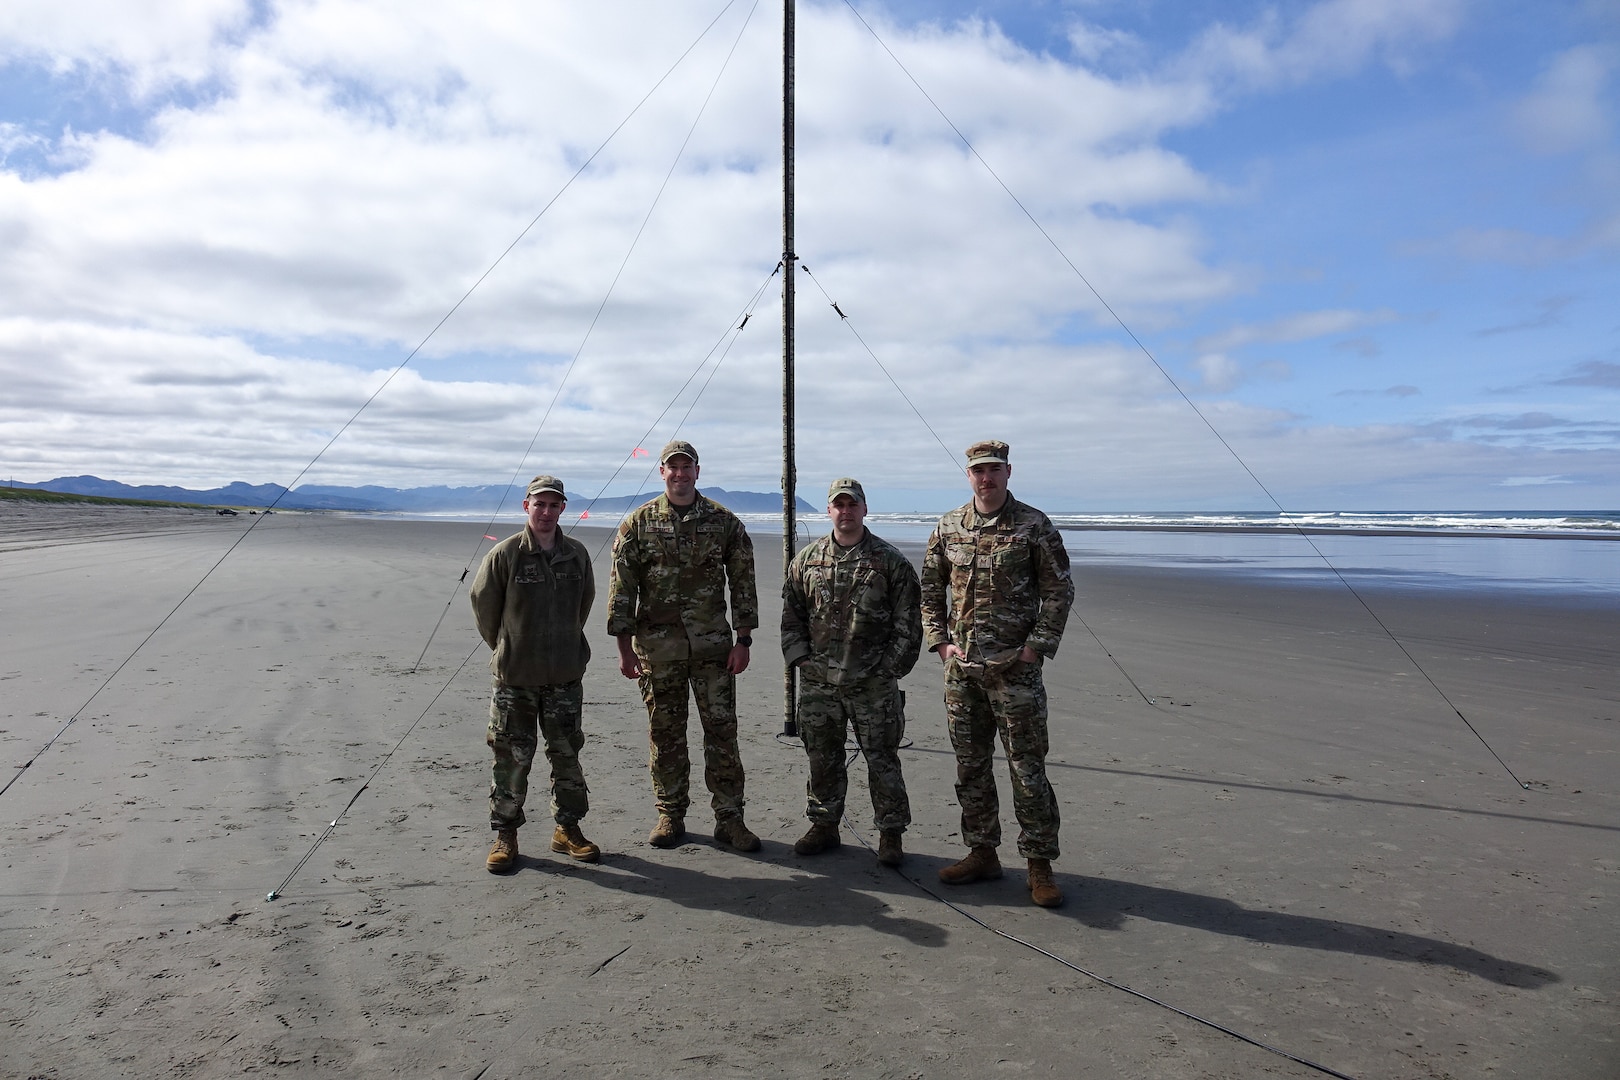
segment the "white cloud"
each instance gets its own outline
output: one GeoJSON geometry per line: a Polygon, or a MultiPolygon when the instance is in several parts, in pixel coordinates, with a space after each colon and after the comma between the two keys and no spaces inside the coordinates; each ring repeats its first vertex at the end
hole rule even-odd
{"type": "Polygon", "coordinates": [[[215,73],[223,37],[243,32],[252,14],[248,0],[9,0],[0,7],[0,62],[37,61],[59,76],[83,70],[122,81],[138,98],[170,83],[199,81],[215,73]]]}
{"type": "Polygon", "coordinates": [[[1208,392],[1220,394],[1229,392],[1236,387],[1241,380],[1242,374],[1241,365],[1223,354],[1214,353],[1200,355],[1194,362],[1203,388],[1208,392]]]}
{"type": "Polygon", "coordinates": [[[1560,476],[1509,476],[1498,482],[1501,487],[1539,487],[1553,485],[1561,485],[1575,482],[1568,478],[1560,476]]]}
{"type": "Polygon", "coordinates": [[[1254,88],[1297,84],[1348,74],[1375,60],[1401,71],[1411,63],[1411,54],[1450,37],[1462,22],[1463,0],[1327,0],[1304,7],[1268,8],[1251,24],[1243,27],[1218,24],[1204,33],[1189,51],[1184,63],[1189,71],[1202,78],[1229,79],[1254,88]]]}
{"type": "Polygon", "coordinates": [[[1471,262],[1499,262],[1528,267],[1544,266],[1576,256],[1586,245],[1578,238],[1547,235],[1523,229],[1502,227],[1467,227],[1435,240],[1411,242],[1400,247],[1401,254],[1471,262]]]}
{"type": "Polygon", "coordinates": [[[1594,45],[1583,45],[1559,54],[1540,77],[1532,91],[1517,104],[1511,115],[1516,131],[1527,146],[1540,153],[1555,154],[1587,149],[1608,142],[1612,126],[1604,94],[1617,63],[1615,49],[1594,45]]]}
{"type": "Polygon", "coordinates": [[[1092,63],[1114,55],[1140,55],[1143,50],[1141,41],[1134,35],[1128,32],[1077,21],[1069,27],[1066,35],[1069,46],[1075,56],[1081,60],[1092,63]]]}
{"type": "Polygon", "coordinates": [[[1236,326],[1222,332],[1199,339],[1194,346],[1200,350],[1219,351],[1236,349],[1253,343],[1288,343],[1346,334],[1368,327],[1397,321],[1399,314],[1386,309],[1364,311],[1338,309],[1294,313],[1262,323],[1236,326]]]}
{"type": "MultiPolygon", "coordinates": [[[[411,344],[567,178],[571,168],[675,53],[669,25],[617,43],[618,68],[587,70],[543,18],[513,41],[514,28],[422,8],[409,32],[392,6],[332,3],[289,6],[237,54],[230,67],[234,94],[204,107],[164,111],[140,143],[108,132],[78,137],[71,146],[81,165],[64,175],[29,181],[7,174],[0,226],[15,242],[0,271],[12,309],[47,318],[128,319],[165,328],[225,326],[285,338],[339,335],[411,344]]],[[[979,169],[965,167],[954,135],[887,69],[857,57],[848,20],[828,18],[816,36],[829,51],[819,82],[805,74],[800,147],[802,251],[831,273],[859,261],[844,289],[955,290],[974,301],[956,310],[981,333],[1010,332],[1070,307],[1073,287],[1030,239],[1034,231],[979,169]],[[882,245],[929,269],[903,283],[871,255],[882,245]],[[882,131],[850,145],[843,108],[882,117],[882,131]],[[1020,260],[1043,280],[1035,287],[985,276],[1020,260]]],[[[1230,288],[1230,277],[1201,263],[1197,238],[1182,224],[1154,226],[1095,213],[1095,205],[1141,206],[1205,196],[1209,187],[1179,159],[1151,146],[1103,149],[1124,128],[1164,109],[1157,90],[1130,91],[1012,50],[999,38],[928,36],[908,54],[919,73],[965,88],[960,117],[1067,246],[1091,252],[1088,262],[1124,308],[1211,298],[1230,288]],[[1023,94],[1053,104],[1062,114],[1014,116],[1023,94]],[[1082,184],[1051,186],[1051,175],[1086,177],[1082,184]]],[[[655,101],[489,281],[454,327],[457,346],[570,353],[658,185],[726,41],[716,40],[655,101]]],[[[771,67],[755,62],[730,75],[642,242],[682,275],[658,275],[645,254],[622,280],[616,303],[706,324],[729,315],[778,246],[771,67]],[[752,264],[733,258],[752,245],[752,264]]],[[[868,311],[898,310],[880,298],[868,311]]]]}

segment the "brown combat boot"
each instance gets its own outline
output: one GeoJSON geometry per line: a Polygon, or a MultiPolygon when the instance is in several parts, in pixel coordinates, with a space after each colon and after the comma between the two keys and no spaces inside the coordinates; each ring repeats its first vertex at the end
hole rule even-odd
{"type": "Polygon", "coordinates": [[[839,848],[842,843],[837,824],[830,822],[814,822],[808,832],[795,843],[794,850],[797,855],[808,856],[839,848]]]}
{"type": "Polygon", "coordinates": [[[503,829],[498,831],[496,837],[486,858],[486,869],[492,873],[508,873],[516,868],[519,854],[516,829],[503,829]]]}
{"type": "Polygon", "coordinates": [[[660,814],[657,824],[650,834],[648,840],[651,845],[658,848],[672,848],[678,845],[685,836],[684,819],[667,814],[660,814]]]}
{"type": "Polygon", "coordinates": [[[738,814],[717,820],[714,832],[715,841],[728,845],[740,852],[751,852],[759,850],[761,846],[760,840],[745,824],[742,816],[738,814]]]}
{"type": "Polygon", "coordinates": [[[882,865],[890,867],[896,867],[900,865],[904,857],[901,840],[902,833],[901,829],[883,829],[880,834],[880,840],[877,852],[877,861],[882,865]]]}
{"type": "Polygon", "coordinates": [[[1002,875],[1002,870],[995,848],[988,846],[976,846],[960,861],[938,871],[940,880],[948,884],[966,884],[984,880],[999,879],[1002,875]]]}
{"type": "Polygon", "coordinates": [[[584,837],[578,823],[566,825],[558,824],[555,828],[551,843],[551,849],[555,852],[566,853],[576,860],[593,863],[599,861],[601,848],[584,837]]]}
{"type": "Polygon", "coordinates": [[[1027,884],[1032,900],[1036,905],[1046,908],[1055,908],[1063,904],[1063,896],[1053,877],[1050,861],[1046,859],[1032,859],[1028,859],[1028,877],[1027,884]]]}

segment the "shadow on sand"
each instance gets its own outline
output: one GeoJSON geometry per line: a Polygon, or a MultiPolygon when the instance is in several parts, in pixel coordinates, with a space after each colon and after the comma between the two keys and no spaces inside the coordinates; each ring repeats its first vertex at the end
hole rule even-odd
{"type": "MultiPolygon", "coordinates": [[[[958,888],[938,884],[937,871],[950,860],[912,854],[898,874],[850,859],[871,857],[857,848],[807,861],[794,859],[788,846],[768,842],[759,856],[738,856],[737,873],[722,875],[627,853],[612,853],[588,879],[594,884],[629,894],[664,899],[685,907],[794,926],[866,927],[930,949],[944,946],[949,931],[944,924],[895,915],[877,893],[922,892],[958,904],[993,925],[992,909],[1028,905],[1021,868],[1010,864],[1002,881],[958,888]],[[746,873],[753,858],[796,870],[789,880],[746,873]]],[[[1352,954],[1397,962],[1441,965],[1506,986],[1533,990],[1561,980],[1553,971],[1496,957],[1474,948],[1414,934],[1329,918],[1247,908],[1223,898],[1125,881],[1058,874],[1068,904],[1052,914],[1097,930],[1120,931],[1132,917],[1268,944],[1352,954]]],[[[538,869],[547,864],[525,862],[525,868],[538,869]]]]}
{"type": "MultiPolygon", "coordinates": [[[[893,914],[886,902],[872,895],[869,881],[857,882],[844,873],[832,877],[807,870],[788,879],[749,875],[749,864],[757,859],[790,866],[790,847],[767,842],[759,855],[737,857],[736,872],[723,875],[687,868],[674,860],[653,862],[629,853],[609,853],[595,871],[581,877],[590,883],[634,895],[663,899],[693,910],[719,912],[791,926],[862,927],[898,937],[918,946],[936,948],[944,946],[948,931],[936,924],[893,914]]],[[[524,859],[519,870],[555,868],[555,864],[524,859]]],[[[886,884],[894,879],[885,874],[878,879],[886,884]]]]}
{"type": "MultiPolygon", "coordinates": [[[[1442,965],[1499,984],[1533,990],[1562,980],[1555,972],[1489,955],[1479,949],[1394,930],[1328,918],[1246,908],[1232,901],[1208,895],[1117,880],[1058,873],[1056,877],[1066,896],[1066,906],[1053,913],[1102,931],[1124,930],[1128,916],[1269,944],[1353,954],[1391,961],[1442,965]]],[[[950,860],[911,857],[903,870],[914,886],[971,910],[983,919],[987,900],[996,906],[1014,906],[1008,885],[1016,888],[1019,907],[1027,903],[1021,868],[1008,864],[1004,880],[985,886],[950,887],[937,882],[937,870],[950,860]]]]}

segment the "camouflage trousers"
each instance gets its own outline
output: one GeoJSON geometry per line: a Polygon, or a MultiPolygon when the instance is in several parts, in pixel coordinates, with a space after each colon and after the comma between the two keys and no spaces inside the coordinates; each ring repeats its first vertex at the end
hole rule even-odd
{"type": "Polygon", "coordinates": [[[490,802],[490,820],[492,829],[517,829],[526,822],[524,807],[529,777],[540,738],[544,740],[546,756],[551,768],[551,812],[558,825],[577,824],[588,812],[588,793],[577,754],[585,742],[582,727],[582,682],[578,681],[534,688],[494,684],[486,742],[494,752],[490,802]]]}
{"type": "Polygon", "coordinates": [[[904,829],[912,819],[898,752],[904,729],[901,693],[894,678],[875,676],[841,687],[808,677],[801,680],[797,708],[799,730],[809,761],[806,816],[813,822],[837,824],[844,814],[848,780],[845,745],[847,728],[853,727],[856,740],[867,761],[868,780],[874,813],[874,826],[880,830],[904,829]]]}
{"type": "Polygon", "coordinates": [[[1047,700],[1039,664],[1018,663],[1004,673],[971,678],[952,664],[947,669],[945,699],[950,738],[957,762],[956,792],[961,811],[961,835],[966,846],[999,846],[1001,839],[998,796],[993,767],[994,743],[998,733],[1010,767],[1015,815],[1022,829],[1016,846],[1024,858],[1056,859],[1059,854],[1059,808],[1044,767],[1048,749],[1047,700]]]}
{"type": "Polygon", "coordinates": [[[688,700],[695,697],[703,734],[705,782],[711,793],[711,804],[717,819],[741,814],[744,804],[744,775],[738,746],[735,677],[726,670],[725,655],[712,659],[644,663],[639,685],[650,718],[650,751],[649,764],[658,812],[683,819],[690,804],[690,762],[688,746],[688,700]]]}

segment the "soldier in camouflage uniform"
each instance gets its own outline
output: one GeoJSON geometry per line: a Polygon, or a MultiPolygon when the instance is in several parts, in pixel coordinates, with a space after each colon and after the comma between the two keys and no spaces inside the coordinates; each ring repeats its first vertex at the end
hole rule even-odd
{"type": "Polygon", "coordinates": [[[794,846],[799,855],[812,855],[838,847],[847,787],[846,728],[853,726],[858,744],[866,757],[875,824],[880,832],[878,861],[896,867],[903,859],[901,836],[912,819],[898,752],[905,723],[898,681],[914,667],[921,647],[918,576],[908,559],[863,526],[867,508],[862,486],[851,477],[833,481],[827,498],[833,532],[798,552],[784,580],[781,640],[785,661],[800,671],[797,717],[811,771],[807,785],[809,830],[794,846]]]}
{"type": "Polygon", "coordinates": [[[583,631],[595,594],[594,576],[586,546],[560,533],[558,522],[567,502],[563,484],[555,476],[541,475],[531,481],[523,504],[528,520],[524,530],[491,548],[481,564],[469,595],[480,634],[492,650],[490,665],[494,678],[487,741],[494,753],[489,818],[497,834],[485,867],[496,874],[517,868],[517,831],[524,823],[528,780],[539,741],[543,739],[551,771],[551,810],[556,823],[551,848],[583,861],[597,862],[601,850],[582,835],[578,824],[588,811],[587,788],[577,755],[584,742],[582,727],[582,678],[591,653],[583,631]]]}
{"type": "Polygon", "coordinates": [[[617,639],[621,674],[637,679],[650,717],[650,770],[660,819],[648,838],[655,847],[674,847],[684,837],[684,818],[689,805],[688,699],[695,696],[703,732],[705,776],[716,818],[715,839],[741,851],[757,851],[761,843],[744,822],[744,775],[738,747],[735,679],[749,664],[752,631],[759,623],[752,543],[736,515],[697,492],[698,454],[689,442],[674,440],[662,448],[659,462],[666,493],[634,511],[621,524],[614,542],[607,631],[617,639]],[[727,618],[727,584],[736,641],[727,618]]]}
{"type": "Polygon", "coordinates": [[[925,643],[945,664],[945,701],[952,745],[957,759],[957,794],[968,857],[940,871],[941,880],[955,885],[1002,876],[996,849],[1001,840],[998,799],[993,771],[994,744],[998,733],[1009,761],[1016,817],[1021,827],[1017,848],[1028,861],[1028,885],[1035,904],[1055,908],[1063,898],[1052,876],[1050,861],[1058,857],[1059,808],[1044,767],[1048,744],[1046,695],[1041,673],[1042,660],[1055,656],[1074,597],[1069,560],[1060,535],[1045,514],[1014,499],[1006,487],[1011,473],[1008,444],[990,439],[973,444],[966,452],[973,501],[943,516],[928,542],[921,578],[925,643]]]}

